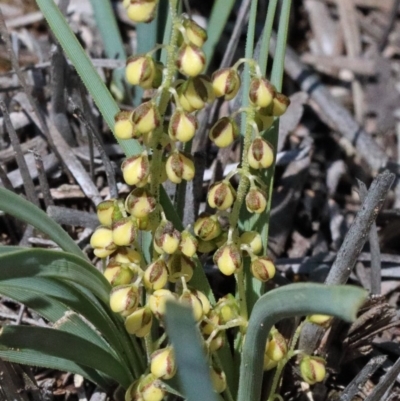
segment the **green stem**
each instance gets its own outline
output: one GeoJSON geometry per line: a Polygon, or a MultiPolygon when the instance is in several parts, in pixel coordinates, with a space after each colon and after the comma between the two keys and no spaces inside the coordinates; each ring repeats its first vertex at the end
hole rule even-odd
{"type": "Polygon", "coordinates": [[[151,145],[153,152],[151,167],[151,192],[159,203],[159,196],[160,176],[162,165],[162,156],[163,150],[158,146],[160,142],[163,131],[164,119],[170,96],[169,90],[171,87],[176,71],[175,63],[176,61],[177,47],[180,19],[176,12],[178,3],[177,0],[171,0],[170,5],[170,10],[172,17],[172,31],[169,44],[167,47],[167,59],[166,68],[167,72],[162,85],[162,89],[158,107],[161,118],[160,126],[155,130],[153,139],[151,145]]]}
{"type": "MultiPolygon", "coordinates": [[[[237,192],[237,196],[232,209],[229,220],[230,227],[234,229],[236,228],[239,220],[240,211],[246,195],[248,191],[249,183],[248,175],[250,174],[250,169],[248,161],[248,152],[252,139],[254,117],[255,117],[255,108],[247,108],[246,117],[246,129],[243,143],[243,147],[241,167],[241,174],[237,192]]],[[[247,320],[248,316],[245,285],[245,276],[242,269],[239,273],[235,274],[237,284],[239,299],[239,304],[241,316],[247,320]]]]}
{"type": "Polygon", "coordinates": [[[243,270],[240,270],[235,276],[237,283],[238,298],[240,311],[240,316],[247,321],[248,319],[248,314],[246,297],[245,282],[244,277],[243,270]]]}

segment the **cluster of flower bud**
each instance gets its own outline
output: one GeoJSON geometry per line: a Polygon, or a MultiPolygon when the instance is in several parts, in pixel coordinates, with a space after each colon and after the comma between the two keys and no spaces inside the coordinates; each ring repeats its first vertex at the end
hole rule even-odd
{"type": "MultiPolygon", "coordinates": [[[[173,300],[191,307],[203,337],[210,359],[210,375],[216,392],[221,393],[226,389],[226,376],[213,362],[212,354],[223,346],[225,340],[224,329],[247,324],[241,316],[238,301],[230,294],[222,298],[213,306],[201,291],[189,287],[194,271],[196,253],[214,252],[213,259],[219,270],[227,276],[238,273],[243,268],[245,257],[249,260],[250,270],[254,277],[264,282],[274,278],[275,266],[269,258],[262,255],[263,248],[260,234],[254,231],[239,233],[237,227],[226,227],[221,223],[220,215],[235,209],[235,203],[240,197],[249,212],[259,214],[266,210],[268,202],[268,189],[255,178],[260,170],[269,168],[274,163],[274,148],[260,133],[270,128],[276,119],[285,112],[289,104],[289,98],[277,91],[268,80],[253,71],[248,94],[249,104],[255,119],[251,122],[254,132],[243,158],[247,161],[244,173],[250,181],[250,187],[245,196],[239,196],[230,181],[230,176],[210,186],[207,197],[208,206],[216,210],[216,214],[201,214],[195,222],[193,229],[187,228],[181,232],[164,216],[155,188],[168,178],[174,184],[192,180],[196,174],[192,156],[183,150],[194,137],[199,126],[197,113],[218,98],[230,101],[238,94],[241,84],[238,65],[218,70],[209,77],[204,74],[206,62],[203,46],[208,37],[206,31],[186,15],[174,17],[173,25],[175,42],[167,48],[169,55],[165,66],[153,57],[155,50],[128,58],[125,71],[126,81],[130,84],[145,89],[148,100],[131,110],[122,110],[115,115],[114,133],[119,140],[137,139],[143,147],[141,153],[126,157],[121,166],[124,181],[133,188],[125,200],[113,199],[98,204],[97,213],[100,224],[90,239],[96,257],[106,260],[104,276],[110,284],[110,309],[123,317],[127,332],[140,338],[149,335],[154,322],[163,327],[167,301],[173,300]],[[145,260],[138,247],[140,230],[152,232],[152,259],[145,260]],[[182,75],[175,80],[178,71],[182,75]]],[[[161,380],[167,380],[175,376],[176,368],[173,348],[159,341],[163,346],[150,356],[149,370],[128,388],[125,400],[161,401],[165,395],[165,388],[161,380]]],[[[232,115],[223,117],[214,123],[208,135],[212,143],[221,148],[230,146],[241,134],[235,116],[241,109],[232,115]]],[[[128,16],[135,22],[149,22],[154,18],[159,0],[122,0],[128,16]]],[[[275,328],[271,333],[265,352],[266,364],[269,368],[285,356],[287,349],[284,339],[275,328]]]]}

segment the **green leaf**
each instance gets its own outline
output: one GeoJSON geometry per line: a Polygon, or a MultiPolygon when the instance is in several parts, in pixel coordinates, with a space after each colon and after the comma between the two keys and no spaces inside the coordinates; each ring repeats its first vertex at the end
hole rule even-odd
{"type": "Polygon", "coordinates": [[[20,251],[26,249],[25,247],[15,246],[0,245],[0,254],[13,252],[20,251]]]}
{"type": "Polygon", "coordinates": [[[268,9],[263,31],[262,36],[261,47],[262,51],[260,51],[258,58],[258,63],[263,74],[266,74],[267,70],[267,65],[269,53],[269,44],[272,32],[274,19],[277,6],[278,0],[270,0],[268,3],[268,9]]]}
{"type": "Polygon", "coordinates": [[[64,230],[56,223],[43,211],[31,203],[20,196],[4,188],[0,188],[0,209],[9,214],[31,225],[44,233],[65,251],[72,253],[78,256],[86,258],[85,254],[81,250],[64,230]]]}
{"type": "Polygon", "coordinates": [[[264,349],[268,334],[274,324],[285,318],[313,314],[324,314],[334,316],[350,322],[355,320],[357,311],[367,298],[367,292],[361,288],[350,286],[328,286],[320,284],[307,283],[303,284],[291,284],[268,292],[257,301],[250,317],[241,359],[238,401],[259,400],[261,395],[264,353],[259,351],[264,349]]]}
{"type": "MultiPolygon", "coordinates": [[[[110,0],[90,0],[92,6],[97,27],[98,27],[104,46],[105,53],[108,58],[115,59],[125,60],[126,56],[124,47],[115,16],[110,0]]],[[[117,98],[122,100],[125,90],[125,75],[123,69],[115,69],[113,72],[113,80],[114,92],[117,98]]]]}
{"type": "Polygon", "coordinates": [[[21,277],[43,277],[74,282],[82,285],[89,290],[101,300],[104,304],[108,303],[109,294],[111,287],[107,280],[87,261],[72,254],[64,252],[39,249],[28,249],[23,251],[13,252],[0,255],[0,280],[4,280],[21,277]]]}
{"type": "Polygon", "coordinates": [[[4,326],[0,336],[0,345],[10,348],[25,349],[37,351],[49,356],[66,359],[99,371],[109,376],[126,388],[130,385],[133,379],[127,372],[122,365],[101,348],[84,339],[72,334],[54,329],[41,327],[21,326],[4,326]]]}
{"type": "Polygon", "coordinates": [[[188,401],[216,401],[217,399],[212,386],[210,377],[210,373],[202,346],[200,340],[200,333],[195,323],[191,309],[180,305],[174,302],[168,302],[166,309],[166,330],[174,348],[178,368],[177,372],[182,386],[182,392],[188,401]]]}
{"type": "Polygon", "coordinates": [[[0,358],[6,361],[32,366],[36,366],[65,371],[80,375],[96,384],[107,392],[111,390],[112,382],[104,377],[95,370],[66,359],[60,358],[45,354],[40,351],[25,349],[20,349],[16,350],[12,349],[8,349],[0,346],[0,358]]]}
{"type": "MultiPolygon", "coordinates": [[[[71,319],[65,321],[72,322],[78,330],[71,332],[84,338],[90,339],[90,334],[81,323],[87,326],[87,324],[81,320],[77,322],[76,317],[78,313],[83,316],[101,333],[107,338],[107,333],[113,340],[116,336],[112,334],[118,329],[104,312],[100,314],[98,309],[85,297],[74,288],[63,282],[59,282],[49,279],[32,277],[26,278],[15,279],[0,281],[0,293],[6,296],[24,304],[51,322],[61,325],[59,321],[72,314],[71,319]],[[81,329],[83,334],[79,334],[81,329]]],[[[99,341],[97,333],[95,331],[97,337],[93,339],[94,343],[100,346],[104,346],[104,340],[99,341]]],[[[66,326],[59,326],[61,327],[67,327],[66,332],[70,329],[66,326]]],[[[115,352],[112,353],[116,356],[115,352]]]]}
{"type": "Polygon", "coordinates": [[[208,24],[207,30],[208,38],[203,47],[204,52],[206,57],[207,67],[210,63],[214,54],[216,46],[221,38],[222,33],[226,26],[227,21],[232,10],[235,4],[235,0],[215,0],[213,6],[208,24]]]}
{"type": "Polygon", "coordinates": [[[282,85],[284,69],[284,64],[287,41],[288,30],[289,26],[290,14],[292,0],[281,1],[281,8],[280,12],[279,25],[277,37],[276,50],[275,50],[273,66],[272,65],[271,80],[272,84],[276,87],[278,91],[282,91],[282,85]]]}
{"type": "Polygon", "coordinates": [[[46,278],[36,277],[24,277],[0,281],[0,293],[26,305],[48,320],[54,323],[59,319],[69,310],[80,314],[93,324],[96,329],[111,343],[117,343],[116,338],[117,327],[107,314],[104,308],[95,297],[91,296],[89,292],[84,292],[80,291],[71,283],[46,278]],[[61,305],[58,309],[53,310],[54,305],[61,305]]]}

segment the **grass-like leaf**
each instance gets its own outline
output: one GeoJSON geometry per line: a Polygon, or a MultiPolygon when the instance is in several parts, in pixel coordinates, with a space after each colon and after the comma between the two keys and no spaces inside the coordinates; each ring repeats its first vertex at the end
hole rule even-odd
{"type": "Polygon", "coordinates": [[[355,320],[357,312],[367,297],[367,292],[361,288],[350,286],[329,286],[318,284],[307,283],[303,284],[291,284],[271,291],[261,297],[254,306],[249,322],[241,360],[238,401],[260,400],[263,366],[263,350],[265,346],[268,334],[274,324],[284,318],[313,314],[324,314],[334,316],[350,322],[355,320]]]}
{"type": "Polygon", "coordinates": [[[207,30],[208,38],[206,42],[203,47],[203,50],[206,56],[207,67],[211,61],[215,51],[216,46],[221,37],[222,33],[226,26],[227,21],[235,3],[235,0],[215,0],[213,6],[208,24],[207,30]]]}
{"type": "MultiPolygon", "coordinates": [[[[105,53],[108,58],[115,59],[125,60],[126,56],[123,43],[112,6],[110,0],[91,0],[91,4],[93,9],[94,15],[104,46],[105,53]]],[[[112,86],[115,96],[119,99],[123,98],[125,89],[124,82],[125,77],[123,69],[115,69],[112,74],[113,78],[112,86]]]]}
{"type": "Polygon", "coordinates": [[[66,359],[52,356],[36,350],[28,349],[9,349],[3,346],[0,346],[0,358],[6,361],[32,366],[36,366],[70,372],[75,374],[79,374],[97,385],[107,391],[111,390],[112,385],[112,381],[106,378],[101,374],[95,370],[66,359]]]}
{"type": "Polygon", "coordinates": [[[81,250],[64,230],[56,223],[43,211],[31,203],[20,196],[6,189],[0,187],[0,209],[9,214],[33,226],[45,234],[64,250],[78,256],[86,258],[85,254],[81,250]]]}
{"type": "Polygon", "coordinates": [[[74,255],[64,252],[54,251],[39,249],[28,249],[23,251],[7,253],[0,256],[0,280],[5,280],[14,278],[31,277],[42,277],[68,281],[79,283],[90,291],[96,296],[105,304],[108,302],[109,293],[111,289],[110,285],[106,279],[87,261],[74,255]]]}
{"type": "Polygon", "coordinates": [[[36,277],[25,277],[0,281],[0,294],[13,299],[25,305],[36,312],[43,317],[53,323],[64,317],[69,312],[75,312],[81,315],[90,322],[119,353],[123,356],[123,348],[118,334],[120,328],[124,329],[122,325],[116,325],[109,317],[105,309],[96,298],[92,296],[86,290],[86,293],[78,290],[73,284],[60,281],[56,281],[51,279],[36,277]]]}
{"type": "MultiPolygon", "coordinates": [[[[112,378],[126,388],[130,385],[133,379],[122,365],[101,348],[86,340],[70,333],[49,328],[24,326],[4,326],[1,332],[0,339],[0,345],[10,348],[33,350],[40,352],[45,355],[61,358],[89,367],[105,374],[112,378]]],[[[62,370],[66,369],[61,367],[62,370]]]]}
{"type": "Polygon", "coordinates": [[[178,374],[182,388],[182,392],[188,401],[217,401],[216,395],[213,390],[210,377],[210,372],[206,360],[203,348],[200,341],[200,333],[195,323],[191,309],[172,302],[167,303],[166,322],[166,331],[174,347],[178,370],[178,374]]]}

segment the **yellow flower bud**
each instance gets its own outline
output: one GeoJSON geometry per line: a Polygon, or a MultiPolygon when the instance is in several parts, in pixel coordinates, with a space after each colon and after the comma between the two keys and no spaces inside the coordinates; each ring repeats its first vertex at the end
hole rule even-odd
{"type": "Polygon", "coordinates": [[[218,97],[224,96],[224,100],[230,100],[234,98],[238,92],[241,82],[239,75],[235,69],[229,68],[225,68],[215,72],[212,76],[212,84],[215,95],[218,97]]]}
{"type": "Polygon", "coordinates": [[[197,46],[193,44],[188,44],[184,43],[180,48],[177,55],[177,61],[176,63],[179,70],[182,74],[192,77],[198,76],[202,72],[205,67],[205,56],[202,50],[197,46]]]}
{"type": "Polygon", "coordinates": [[[211,379],[214,390],[218,393],[222,393],[226,388],[227,383],[226,382],[226,377],[225,373],[221,370],[214,366],[213,365],[210,369],[210,371],[211,379]]]}
{"type": "Polygon", "coordinates": [[[244,245],[246,245],[250,247],[253,253],[257,254],[261,253],[263,248],[261,235],[256,231],[246,231],[248,232],[243,232],[243,233],[240,237],[240,243],[244,245]]]}
{"type": "Polygon", "coordinates": [[[128,18],[135,22],[143,22],[147,23],[152,21],[154,17],[158,2],[157,0],[130,0],[125,2],[125,6],[127,13],[128,18]]]}
{"type": "MultiPolygon", "coordinates": [[[[127,401],[143,401],[143,399],[138,389],[139,384],[140,380],[137,380],[131,384],[126,391],[125,394],[124,400],[127,401]]],[[[129,1],[131,0],[127,0],[129,1]]]]}
{"type": "Polygon", "coordinates": [[[112,225],[112,218],[114,211],[115,205],[115,201],[116,200],[112,199],[111,200],[107,200],[99,203],[96,208],[97,210],[97,216],[101,225],[106,226],[108,227],[112,225]]]}
{"type": "Polygon", "coordinates": [[[183,26],[185,29],[185,33],[187,38],[190,42],[191,43],[198,47],[202,47],[205,42],[207,39],[207,32],[199,25],[193,20],[189,18],[184,18],[183,21],[183,26]]]}
{"type": "Polygon", "coordinates": [[[267,206],[267,196],[265,192],[255,187],[254,187],[250,189],[245,198],[246,207],[249,212],[251,213],[255,213],[260,214],[264,212],[267,206]]]}
{"type": "Polygon", "coordinates": [[[202,213],[196,221],[194,225],[194,231],[195,235],[204,241],[209,241],[217,237],[221,234],[222,229],[220,224],[216,215],[210,215],[206,213],[202,213]]]}
{"type": "Polygon", "coordinates": [[[156,376],[152,374],[148,374],[142,379],[141,379],[139,384],[138,389],[143,400],[144,401],[162,401],[165,395],[165,391],[163,387],[162,382],[158,380],[156,376]]]}
{"type": "Polygon", "coordinates": [[[204,75],[201,75],[196,77],[190,78],[182,84],[177,87],[177,92],[180,105],[185,111],[190,112],[203,109],[207,103],[214,101],[215,97],[211,83],[208,77],[204,75]]]}
{"type": "Polygon", "coordinates": [[[175,229],[173,224],[169,221],[163,220],[159,225],[156,230],[154,234],[154,246],[156,250],[160,254],[164,252],[168,254],[174,254],[178,249],[181,238],[180,232],[175,229]]]}
{"type": "Polygon", "coordinates": [[[132,85],[138,85],[145,89],[150,89],[152,86],[152,82],[155,76],[156,69],[154,60],[150,56],[146,55],[138,55],[133,57],[129,57],[126,62],[126,70],[125,68],[126,80],[132,85]]]}
{"type": "Polygon", "coordinates": [[[219,210],[225,210],[231,207],[236,197],[236,192],[233,188],[229,182],[224,180],[220,182],[214,183],[210,188],[208,192],[207,200],[210,207],[215,208],[219,210]]]}
{"type": "Polygon", "coordinates": [[[164,287],[168,280],[168,272],[166,264],[163,259],[158,259],[149,265],[146,269],[144,273],[143,280],[145,287],[150,290],[158,290],[164,287]]]}
{"type": "Polygon", "coordinates": [[[225,337],[223,333],[222,332],[220,333],[214,337],[209,344],[209,352],[212,353],[216,352],[217,351],[222,348],[225,343],[225,337]]]}
{"type": "Polygon", "coordinates": [[[208,299],[204,293],[196,289],[191,289],[191,293],[195,295],[201,302],[202,304],[203,314],[206,315],[210,312],[211,308],[211,305],[208,299]]]}
{"type": "Polygon", "coordinates": [[[147,179],[150,171],[150,165],[148,157],[146,153],[141,153],[143,154],[133,156],[125,159],[121,166],[122,171],[124,180],[128,185],[137,185],[147,179]]]}
{"type": "Polygon", "coordinates": [[[209,137],[211,141],[215,143],[219,148],[224,148],[228,146],[233,143],[239,134],[239,129],[234,119],[227,117],[223,117],[217,121],[209,131],[209,137]]]}
{"type": "Polygon", "coordinates": [[[167,264],[169,275],[168,277],[170,282],[174,283],[181,280],[181,277],[183,277],[187,283],[190,281],[193,275],[193,271],[195,266],[195,264],[191,259],[186,256],[182,254],[174,254],[168,259],[167,264]]]}
{"type": "Polygon", "coordinates": [[[261,108],[268,107],[272,102],[275,95],[275,89],[273,85],[269,81],[264,78],[256,77],[251,80],[250,84],[249,97],[250,101],[256,106],[261,108]]]}
{"type": "Polygon", "coordinates": [[[189,291],[184,291],[180,297],[179,299],[180,303],[191,307],[193,312],[193,316],[196,322],[200,321],[203,318],[204,314],[201,300],[194,294],[189,291]]]}
{"type": "Polygon", "coordinates": [[[135,221],[131,217],[128,217],[115,221],[112,226],[113,242],[118,246],[127,246],[131,244],[135,241],[137,234],[137,226],[135,221]]]}
{"type": "Polygon", "coordinates": [[[251,168],[257,169],[266,168],[270,167],[273,163],[274,159],[274,154],[273,149],[271,144],[261,138],[255,138],[252,142],[249,148],[248,155],[248,161],[251,168]]]}
{"type": "Polygon", "coordinates": [[[160,125],[160,116],[158,110],[156,106],[151,100],[147,102],[143,103],[136,108],[132,113],[132,121],[137,131],[143,134],[146,134],[152,131],[160,125]]]}
{"type": "Polygon", "coordinates": [[[264,357],[263,370],[266,371],[268,371],[274,369],[278,364],[278,362],[276,361],[274,361],[269,358],[265,352],[264,357]]]}
{"type": "Polygon", "coordinates": [[[284,114],[289,106],[290,104],[290,100],[288,97],[281,93],[277,92],[276,94],[275,92],[275,97],[273,98],[272,107],[272,115],[278,117],[284,114]]]}
{"type": "Polygon", "coordinates": [[[325,368],[326,362],[323,358],[312,356],[306,356],[301,359],[300,365],[300,371],[302,379],[307,383],[311,385],[323,381],[325,377],[326,373],[326,369],[325,368]]]}
{"type": "Polygon", "coordinates": [[[242,266],[242,258],[241,253],[237,246],[233,244],[225,244],[216,251],[213,257],[214,262],[222,273],[227,276],[231,275],[239,270],[242,266]]]}
{"type": "Polygon", "coordinates": [[[185,111],[177,110],[172,115],[169,124],[168,133],[170,138],[175,141],[188,142],[194,137],[196,130],[198,126],[198,122],[195,116],[191,115],[185,111]]]}
{"type": "Polygon", "coordinates": [[[257,113],[256,111],[255,118],[255,123],[256,123],[259,130],[260,131],[268,130],[273,124],[275,120],[275,117],[268,114],[269,112],[269,108],[265,108],[267,109],[259,109],[257,113]]]}
{"type": "Polygon", "coordinates": [[[126,264],[129,266],[130,264],[134,264],[136,266],[140,266],[142,258],[141,254],[138,251],[131,248],[123,247],[119,247],[117,251],[112,255],[114,261],[122,264],[126,264]]]}
{"type": "Polygon", "coordinates": [[[254,259],[251,263],[251,271],[254,277],[264,282],[265,282],[271,279],[275,276],[276,270],[275,266],[271,260],[267,257],[266,256],[262,256],[254,259]]]}
{"type": "Polygon", "coordinates": [[[139,292],[137,286],[133,285],[122,285],[113,288],[110,293],[110,307],[113,312],[118,313],[125,315],[132,313],[136,308],[138,304],[139,300],[139,292]]]}
{"type": "Polygon", "coordinates": [[[181,240],[179,246],[179,250],[186,256],[190,258],[194,256],[197,250],[198,242],[196,238],[187,230],[184,230],[181,234],[181,240]]]}
{"type": "Polygon", "coordinates": [[[164,289],[161,289],[154,291],[152,295],[149,298],[148,305],[150,308],[152,312],[158,319],[162,318],[165,314],[166,304],[167,300],[176,300],[176,296],[171,291],[164,289]]]}
{"type": "Polygon", "coordinates": [[[167,380],[171,378],[175,375],[176,371],[176,364],[174,352],[172,346],[168,346],[168,347],[160,349],[156,351],[151,355],[151,359],[150,368],[152,374],[158,378],[167,380]]]}
{"type": "Polygon", "coordinates": [[[115,136],[119,139],[129,139],[137,137],[140,135],[132,121],[132,112],[128,111],[120,111],[115,115],[114,120],[115,121],[114,130],[115,136]]]}
{"type": "Polygon", "coordinates": [[[132,270],[118,262],[114,262],[108,264],[103,274],[107,280],[113,287],[127,284],[131,283],[134,276],[132,270]]]}
{"type": "Polygon", "coordinates": [[[285,339],[279,332],[276,328],[272,328],[269,335],[269,339],[266,346],[265,353],[268,358],[273,361],[279,362],[284,358],[288,351],[287,344],[285,339]]]}
{"type": "Polygon", "coordinates": [[[149,192],[143,188],[135,188],[127,197],[125,203],[125,209],[132,215],[137,218],[143,218],[148,216],[156,208],[157,202],[155,198],[149,194],[149,192]]]}
{"type": "Polygon", "coordinates": [[[320,326],[324,328],[330,327],[329,326],[332,319],[332,316],[327,315],[315,314],[307,317],[307,321],[309,321],[309,322],[320,326]]]}
{"type": "Polygon", "coordinates": [[[155,61],[155,74],[152,83],[152,88],[154,88],[155,89],[160,87],[162,83],[163,77],[163,72],[165,67],[164,64],[158,61],[155,61]]]}
{"type": "Polygon", "coordinates": [[[237,301],[232,294],[227,294],[227,295],[219,299],[214,309],[215,313],[217,313],[220,320],[220,324],[225,324],[235,319],[239,318],[240,314],[240,309],[237,301]]]}
{"type": "Polygon", "coordinates": [[[125,323],[125,327],[128,333],[136,335],[138,337],[143,337],[149,333],[151,328],[152,322],[153,317],[151,311],[148,307],[144,307],[136,310],[132,313],[126,317],[125,323]]]}
{"type": "Polygon", "coordinates": [[[176,151],[169,156],[167,160],[165,169],[168,177],[172,182],[177,184],[181,183],[182,179],[187,181],[191,181],[194,177],[195,173],[195,169],[193,161],[187,156],[181,152],[176,151]]]}
{"type": "Polygon", "coordinates": [[[97,257],[101,258],[105,258],[114,252],[117,247],[113,241],[113,234],[111,229],[106,227],[98,227],[94,232],[91,237],[90,242],[91,247],[94,249],[94,253],[97,257]]]}
{"type": "Polygon", "coordinates": [[[210,310],[207,317],[207,321],[204,320],[201,324],[200,328],[203,335],[207,337],[215,330],[217,329],[220,324],[220,317],[217,311],[218,310],[212,309],[214,310],[210,310]]]}

